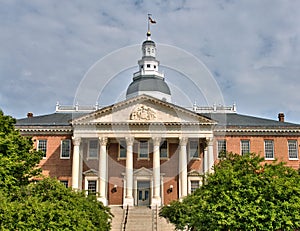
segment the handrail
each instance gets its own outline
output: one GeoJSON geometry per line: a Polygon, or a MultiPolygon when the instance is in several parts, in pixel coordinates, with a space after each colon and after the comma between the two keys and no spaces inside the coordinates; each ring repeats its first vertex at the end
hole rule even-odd
{"type": "Polygon", "coordinates": [[[126,209],[123,210],[123,220],[121,225],[121,229],[122,231],[126,231],[126,227],[128,218],[129,205],[127,205],[126,209]]]}
{"type": "Polygon", "coordinates": [[[156,205],[154,209],[152,211],[152,231],[157,231],[158,229],[158,205],[156,205]]]}

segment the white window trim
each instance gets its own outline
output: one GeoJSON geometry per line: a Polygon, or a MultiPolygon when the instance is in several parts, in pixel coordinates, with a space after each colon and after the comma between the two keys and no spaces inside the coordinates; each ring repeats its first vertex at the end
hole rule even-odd
{"type": "Polygon", "coordinates": [[[150,160],[150,156],[149,152],[150,144],[149,140],[139,140],[138,145],[138,160],[148,160],[149,161],[150,160]],[[146,141],[148,145],[147,146],[148,151],[147,149],[148,156],[146,157],[140,157],[140,146],[141,142],[140,144],[141,141],[144,142],[146,141]]]}
{"type": "Polygon", "coordinates": [[[161,157],[161,146],[160,149],[160,159],[163,160],[169,160],[169,142],[166,140],[165,140],[161,143],[162,145],[165,141],[167,144],[167,156],[165,157],[161,157]]]}
{"type": "Polygon", "coordinates": [[[47,159],[48,144],[48,140],[46,139],[38,139],[37,146],[37,151],[40,151],[39,146],[39,142],[43,140],[44,141],[46,141],[46,149],[45,156],[43,156],[43,159],[47,159]]]}
{"type": "Polygon", "coordinates": [[[267,160],[275,160],[275,145],[274,140],[269,139],[271,140],[266,139],[265,141],[264,139],[264,159],[267,160]],[[272,141],[273,143],[273,157],[271,158],[267,158],[266,155],[266,141],[272,141]]]}
{"type": "Polygon", "coordinates": [[[127,145],[125,140],[121,140],[121,142],[118,142],[118,160],[126,160],[127,156],[127,145]],[[121,143],[124,143],[125,145],[124,149],[125,147],[126,157],[121,157],[120,155],[121,151],[120,153],[121,149],[121,143]]]}
{"type": "Polygon", "coordinates": [[[189,139],[188,142],[188,159],[191,160],[198,160],[202,159],[200,157],[200,144],[199,139],[189,139]],[[197,157],[191,156],[190,149],[190,143],[192,142],[197,142],[198,157],[197,155],[197,157]]]}
{"type": "Polygon", "coordinates": [[[99,143],[97,139],[91,139],[89,140],[88,141],[88,146],[87,159],[90,160],[97,160],[99,155],[99,143]],[[90,154],[90,141],[97,141],[97,156],[95,157],[91,157],[90,154]]]}
{"type": "Polygon", "coordinates": [[[60,159],[70,159],[71,153],[71,140],[69,139],[63,139],[65,140],[61,140],[60,153],[60,159]],[[68,157],[64,157],[62,156],[63,148],[63,141],[68,141],[69,145],[69,156],[68,157]]]}
{"type": "Polygon", "coordinates": [[[298,145],[298,141],[295,139],[289,139],[287,143],[288,149],[288,156],[289,160],[299,160],[298,145]],[[289,141],[295,141],[296,143],[296,148],[297,158],[290,158],[289,151],[289,141]]]}
{"type": "Polygon", "coordinates": [[[189,194],[193,193],[191,191],[191,182],[194,181],[199,181],[199,189],[202,185],[202,177],[200,176],[188,176],[188,194],[189,194]]]}
{"type": "Polygon", "coordinates": [[[217,159],[220,159],[219,154],[220,153],[219,148],[219,143],[220,141],[225,142],[225,152],[227,152],[227,140],[225,139],[221,139],[217,140],[217,159]]]}
{"type": "Polygon", "coordinates": [[[96,181],[96,196],[99,192],[99,186],[98,177],[96,176],[86,176],[85,179],[85,192],[87,196],[88,194],[88,181],[96,181]]]}
{"type": "Polygon", "coordinates": [[[240,141],[240,154],[243,155],[242,150],[242,142],[243,142],[247,141],[249,144],[249,154],[251,151],[251,143],[249,139],[243,139],[241,140],[240,141]]]}

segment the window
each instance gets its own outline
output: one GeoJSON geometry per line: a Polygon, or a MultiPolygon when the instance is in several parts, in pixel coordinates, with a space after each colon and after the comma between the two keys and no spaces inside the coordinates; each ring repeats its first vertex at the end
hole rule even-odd
{"type": "Polygon", "coordinates": [[[160,158],[168,158],[168,143],[167,141],[163,141],[160,146],[160,158]]]}
{"type": "Polygon", "coordinates": [[[265,151],[265,159],[274,159],[274,144],[273,140],[266,140],[264,141],[265,151]]]}
{"type": "Polygon", "coordinates": [[[61,158],[64,159],[69,159],[70,157],[71,145],[71,141],[67,139],[68,140],[62,140],[61,143],[61,158]]]}
{"type": "Polygon", "coordinates": [[[147,68],[150,68],[152,66],[149,64],[147,64],[147,68]]]}
{"type": "Polygon", "coordinates": [[[44,155],[43,157],[46,158],[47,148],[47,140],[38,140],[38,146],[37,150],[40,151],[41,151],[45,154],[44,155]]]}
{"type": "Polygon", "coordinates": [[[288,140],[288,153],[289,159],[298,159],[298,152],[297,145],[298,147],[297,143],[297,140],[288,140]]]}
{"type": "Polygon", "coordinates": [[[217,145],[218,143],[218,158],[223,157],[224,157],[224,156],[226,152],[226,140],[218,140],[217,145]]]}
{"type": "Polygon", "coordinates": [[[191,193],[195,192],[197,188],[198,189],[200,186],[200,185],[199,181],[196,181],[192,180],[191,183],[191,193]]]}
{"type": "Polygon", "coordinates": [[[90,140],[89,143],[89,148],[88,157],[91,159],[96,159],[98,156],[98,140],[90,140]]]}
{"type": "Polygon", "coordinates": [[[119,145],[119,158],[126,158],[126,151],[127,153],[126,146],[127,148],[126,144],[126,141],[124,140],[120,140],[119,145]]]}
{"type": "Polygon", "coordinates": [[[198,158],[199,156],[199,151],[198,146],[199,148],[198,141],[196,140],[190,140],[189,143],[189,157],[192,158],[198,158]]]}
{"type": "Polygon", "coordinates": [[[250,152],[250,141],[248,140],[241,140],[241,155],[249,154],[250,152]]]}
{"type": "Polygon", "coordinates": [[[148,141],[140,141],[139,144],[139,158],[148,158],[148,148],[149,144],[148,146],[148,141]]]}
{"type": "Polygon", "coordinates": [[[67,188],[68,188],[68,181],[66,180],[61,180],[60,182],[67,188]]]}
{"type": "Polygon", "coordinates": [[[96,193],[97,181],[95,180],[88,180],[88,195],[95,195],[96,193]]]}

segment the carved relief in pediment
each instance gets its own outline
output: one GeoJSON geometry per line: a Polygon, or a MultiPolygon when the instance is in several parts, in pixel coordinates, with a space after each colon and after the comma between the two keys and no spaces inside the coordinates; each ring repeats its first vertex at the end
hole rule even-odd
{"type": "Polygon", "coordinates": [[[156,111],[151,108],[144,105],[141,105],[134,109],[130,115],[130,120],[152,120],[156,118],[156,111]]]}

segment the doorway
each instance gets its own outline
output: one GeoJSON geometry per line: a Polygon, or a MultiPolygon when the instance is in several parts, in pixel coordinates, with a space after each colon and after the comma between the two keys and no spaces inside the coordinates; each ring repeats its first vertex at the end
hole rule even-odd
{"type": "Polygon", "coordinates": [[[150,187],[150,181],[137,181],[137,205],[140,206],[149,206],[150,204],[150,194],[151,196],[150,187]]]}

